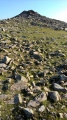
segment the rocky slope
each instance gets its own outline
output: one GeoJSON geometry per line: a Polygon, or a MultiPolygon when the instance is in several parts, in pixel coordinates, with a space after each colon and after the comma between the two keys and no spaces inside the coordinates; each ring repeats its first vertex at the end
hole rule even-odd
{"type": "Polygon", "coordinates": [[[67,28],[67,23],[66,23],[62,21],[57,20],[49,18],[48,18],[45,16],[43,16],[36,12],[32,10],[28,10],[30,11],[24,11],[18,15],[13,18],[17,18],[22,19],[22,18],[29,19],[30,20],[30,24],[35,26],[39,25],[37,26],[42,26],[42,27],[46,26],[52,28],[56,30],[64,30],[64,28],[67,28]]]}
{"type": "Polygon", "coordinates": [[[50,120],[48,119],[57,120],[66,120],[67,118],[67,32],[63,30],[59,30],[59,25],[61,29],[62,28],[66,28],[67,24],[63,22],[46,18],[46,17],[42,16],[35,12],[31,10],[29,11],[25,11],[11,19],[3,20],[0,21],[0,105],[0,115],[2,120],[50,120]]]}

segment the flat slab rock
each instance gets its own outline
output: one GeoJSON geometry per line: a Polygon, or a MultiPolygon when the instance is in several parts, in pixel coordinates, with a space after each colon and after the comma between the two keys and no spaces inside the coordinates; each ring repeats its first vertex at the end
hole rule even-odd
{"type": "Polygon", "coordinates": [[[13,84],[10,89],[12,90],[10,91],[15,91],[15,90],[19,91],[23,89],[26,89],[28,87],[28,83],[23,81],[18,81],[18,82],[13,84]]]}
{"type": "Polygon", "coordinates": [[[34,108],[40,105],[40,103],[39,102],[34,100],[30,100],[27,105],[29,107],[34,107],[34,108]]]}
{"type": "Polygon", "coordinates": [[[27,105],[29,107],[36,107],[40,105],[40,103],[48,99],[47,98],[45,91],[44,93],[43,91],[42,93],[35,97],[34,100],[30,100],[27,105]]]}
{"type": "Polygon", "coordinates": [[[9,95],[1,94],[0,95],[0,100],[2,100],[8,98],[9,95]]]}

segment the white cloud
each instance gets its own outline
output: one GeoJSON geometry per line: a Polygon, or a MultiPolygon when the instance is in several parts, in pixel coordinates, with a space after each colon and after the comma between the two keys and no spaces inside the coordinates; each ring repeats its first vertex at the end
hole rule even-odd
{"type": "Polygon", "coordinates": [[[54,16],[55,19],[67,22],[67,10],[66,9],[61,11],[60,11],[56,14],[54,16]]]}

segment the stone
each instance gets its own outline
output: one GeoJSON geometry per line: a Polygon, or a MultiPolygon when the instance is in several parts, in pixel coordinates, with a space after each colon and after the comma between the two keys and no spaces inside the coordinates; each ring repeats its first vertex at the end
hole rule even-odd
{"type": "Polygon", "coordinates": [[[11,96],[9,100],[8,99],[6,103],[9,104],[20,104],[18,103],[22,104],[22,98],[20,94],[16,94],[13,96],[11,96]]]}
{"type": "Polygon", "coordinates": [[[53,102],[61,100],[61,98],[58,92],[56,91],[51,91],[47,93],[49,94],[48,95],[49,99],[55,101],[53,102]]]}
{"type": "Polygon", "coordinates": [[[36,107],[40,105],[40,103],[48,99],[47,98],[47,97],[45,92],[42,92],[42,93],[35,97],[34,100],[30,100],[27,105],[27,106],[31,107],[29,106],[33,107],[36,107]]]}
{"type": "Polygon", "coordinates": [[[0,100],[7,99],[8,97],[8,95],[4,94],[0,94],[0,100]]]}
{"type": "Polygon", "coordinates": [[[8,84],[4,84],[2,88],[3,91],[7,91],[8,89],[8,84]]]}
{"type": "Polygon", "coordinates": [[[43,105],[39,107],[41,108],[38,109],[39,112],[43,112],[45,110],[45,106],[43,105]]]}
{"type": "Polygon", "coordinates": [[[22,103],[22,98],[20,94],[16,94],[14,97],[14,102],[15,104],[22,103]]]}
{"type": "Polygon", "coordinates": [[[35,87],[36,86],[34,81],[32,81],[32,86],[35,87]]]}
{"type": "Polygon", "coordinates": [[[66,89],[58,84],[57,83],[53,83],[53,88],[55,91],[59,91],[66,92],[66,89]]]}
{"type": "Polygon", "coordinates": [[[64,118],[67,118],[67,113],[65,113],[63,114],[64,118]]]}
{"type": "Polygon", "coordinates": [[[7,56],[5,56],[2,60],[3,63],[8,64],[11,60],[12,59],[7,56]]]}
{"type": "Polygon", "coordinates": [[[44,77],[44,72],[39,72],[38,75],[38,77],[44,77]]]}
{"type": "Polygon", "coordinates": [[[0,41],[3,37],[2,34],[0,34],[0,41]]]}
{"type": "Polygon", "coordinates": [[[38,61],[42,61],[42,58],[39,54],[35,53],[33,55],[34,59],[37,59],[38,61]]]}
{"type": "Polygon", "coordinates": [[[32,117],[34,113],[32,109],[30,108],[21,108],[26,117],[28,118],[32,117]]]}
{"type": "Polygon", "coordinates": [[[63,113],[59,113],[59,117],[62,118],[63,118],[63,113]]]}
{"type": "Polygon", "coordinates": [[[47,100],[47,97],[45,92],[42,92],[42,93],[35,97],[35,101],[39,102],[43,102],[43,101],[47,100]]]}
{"type": "Polygon", "coordinates": [[[41,91],[41,87],[35,86],[32,90],[33,93],[37,93],[41,91]]]}
{"type": "Polygon", "coordinates": [[[35,59],[39,61],[42,61],[42,58],[37,51],[32,50],[29,52],[30,56],[31,56],[35,59]]]}
{"type": "Polygon", "coordinates": [[[34,100],[30,100],[27,105],[28,107],[32,107],[35,108],[41,104],[39,102],[34,100]]]}
{"type": "Polygon", "coordinates": [[[3,63],[0,63],[0,68],[6,68],[7,65],[3,63]]]}
{"type": "Polygon", "coordinates": [[[67,93],[65,94],[63,94],[62,98],[65,99],[67,99],[67,93]]]}
{"type": "Polygon", "coordinates": [[[18,74],[15,74],[15,80],[18,81],[20,80],[24,82],[28,82],[28,81],[25,77],[18,74]]]}
{"type": "Polygon", "coordinates": [[[15,83],[11,86],[10,90],[11,88],[11,91],[17,91],[15,90],[19,91],[28,87],[28,83],[23,81],[19,81],[15,83]]]}
{"type": "Polygon", "coordinates": [[[67,31],[67,28],[63,29],[66,31],[67,31]]]}
{"type": "Polygon", "coordinates": [[[44,88],[45,92],[49,92],[50,90],[45,86],[44,88]]]}
{"type": "Polygon", "coordinates": [[[60,81],[67,81],[67,76],[63,74],[61,74],[60,77],[60,81]]]}
{"type": "Polygon", "coordinates": [[[43,80],[40,80],[40,81],[36,83],[36,85],[41,86],[45,86],[45,80],[41,79],[43,80]]]}

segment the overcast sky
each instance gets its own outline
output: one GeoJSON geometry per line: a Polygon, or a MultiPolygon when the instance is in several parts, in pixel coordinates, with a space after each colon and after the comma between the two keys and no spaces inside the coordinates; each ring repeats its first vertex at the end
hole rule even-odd
{"type": "Polygon", "coordinates": [[[56,19],[67,22],[67,0],[0,0],[0,19],[5,19],[13,17],[21,13],[22,11],[27,10],[33,10],[41,14],[42,15],[46,16],[47,17],[56,19]]]}

